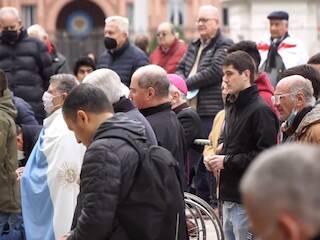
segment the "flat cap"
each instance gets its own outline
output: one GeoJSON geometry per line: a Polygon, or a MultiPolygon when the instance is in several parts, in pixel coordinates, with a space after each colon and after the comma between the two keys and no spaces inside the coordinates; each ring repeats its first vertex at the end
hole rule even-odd
{"type": "Polygon", "coordinates": [[[288,20],[289,18],[289,16],[287,12],[283,11],[273,11],[275,12],[271,12],[267,17],[268,19],[273,20],[273,19],[278,20],[288,20]]]}

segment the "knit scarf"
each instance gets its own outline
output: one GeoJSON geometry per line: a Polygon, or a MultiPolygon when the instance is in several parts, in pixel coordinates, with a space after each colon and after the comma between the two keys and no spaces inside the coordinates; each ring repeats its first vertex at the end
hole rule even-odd
{"type": "Polygon", "coordinates": [[[276,67],[276,57],[278,53],[278,48],[280,44],[285,38],[289,36],[289,35],[287,32],[283,37],[279,39],[277,38],[271,39],[271,45],[269,50],[267,59],[268,59],[267,63],[266,64],[265,71],[267,72],[271,72],[271,69],[276,67]]]}

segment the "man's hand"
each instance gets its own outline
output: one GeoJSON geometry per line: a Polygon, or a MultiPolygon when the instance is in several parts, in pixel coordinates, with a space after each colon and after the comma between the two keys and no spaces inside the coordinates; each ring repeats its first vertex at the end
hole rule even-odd
{"type": "Polygon", "coordinates": [[[17,177],[18,182],[21,178],[23,174],[24,168],[25,167],[21,167],[17,169],[16,170],[15,172],[17,176],[17,177]]]}
{"type": "Polygon", "coordinates": [[[216,176],[218,176],[219,172],[224,168],[224,161],[225,155],[213,155],[209,158],[207,159],[205,164],[207,168],[210,171],[216,176]]]}
{"type": "Polygon", "coordinates": [[[59,240],[67,240],[70,235],[70,233],[68,233],[64,235],[59,238],[59,240]]]}

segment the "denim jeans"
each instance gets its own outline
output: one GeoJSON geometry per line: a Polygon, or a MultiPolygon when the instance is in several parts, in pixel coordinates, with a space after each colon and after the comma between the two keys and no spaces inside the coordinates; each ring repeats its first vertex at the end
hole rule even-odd
{"type": "Polygon", "coordinates": [[[20,213],[10,213],[0,212],[0,240],[23,240],[24,238],[24,230],[22,216],[20,213]]]}
{"type": "Polygon", "coordinates": [[[234,202],[230,202],[226,201],[223,204],[223,230],[225,237],[226,240],[250,240],[255,238],[249,230],[249,220],[246,212],[242,205],[234,202]]]}

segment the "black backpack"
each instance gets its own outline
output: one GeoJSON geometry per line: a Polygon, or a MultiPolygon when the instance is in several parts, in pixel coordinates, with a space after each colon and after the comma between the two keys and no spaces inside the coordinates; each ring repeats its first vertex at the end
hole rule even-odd
{"type": "Polygon", "coordinates": [[[105,134],[103,138],[115,138],[123,140],[135,149],[139,155],[139,162],[133,183],[126,198],[120,202],[117,213],[121,223],[130,239],[137,240],[183,240],[188,239],[185,215],[185,206],[182,186],[179,177],[179,169],[177,161],[167,149],[159,146],[150,146],[141,139],[134,139],[125,131],[118,129],[110,130],[105,134]]]}

